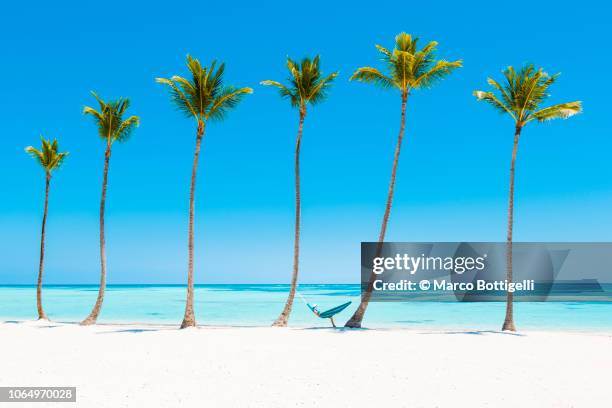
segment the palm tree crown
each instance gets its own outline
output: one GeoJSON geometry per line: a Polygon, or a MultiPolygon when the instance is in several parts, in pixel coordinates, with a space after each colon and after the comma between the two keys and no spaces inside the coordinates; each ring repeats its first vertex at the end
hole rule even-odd
{"type": "Polygon", "coordinates": [[[129,98],[120,98],[116,101],[104,102],[95,92],[91,92],[98,102],[100,107],[99,110],[86,106],[83,111],[84,114],[93,116],[98,126],[99,135],[102,139],[107,140],[111,143],[115,141],[124,142],[128,140],[134,128],[139,125],[139,117],[135,116],[131,116],[124,120],[123,117],[130,105],[129,98]]]}
{"type": "Polygon", "coordinates": [[[262,85],[269,86],[274,86],[279,88],[280,94],[283,98],[288,98],[293,107],[305,108],[307,104],[314,105],[322,101],[326,98],[326,91],[337,76],[338,71],[324,77],[320,70],[320,58],[317,54],[312,60],[306,57],[300,62],[293,61],[291,58],[287,57],[287,67],[290,73],[288,80],[290,85],[286,86],[277,81],[267,80],[261,82],[262,85]]]}
{"type": "Polygon", "coordinates": [[[156,82],[168,85],[171,89],[172,99],[177,108],[187,116],[194,116],[198,121],[215,120],[221,120],[225,117],[226,113],[237,105],[245,94],[251,94],[254,90],[248,87],[238,88],[223,85],[223,75],[225,68],[225,64],[220,64],[218,68],[215,60],[209,67],[202,67],[200,61],[187,55],[187,66],[191,74],[191,80],[180,76],[174,76],[170,79],[162,78],[156,78],[156,82]]]}
{"type": "Polygon", "coordinates": [[[383,56],[383,60],[389,72],[385,75],[377,69],[372,67],[364,67],[357,69],[350,79],[374,84],[387,89],[398,89],[403,93],[409,93],[411,89],[427,88],[431,86],[437,81],[450,74],[453,70],[462,66],[462,60],[453,61],[435,60],[435,53],[438,43],[434,41],[428,43],[421,50],[417,49],[418,38],[413,38],[410,34],[401,33],[395,37],[395,48],[391,51],[379,45],[375,46],[383,56]]]}
{"type": "Polygon", "coordinates": [[[57,140],[47,140],[41,137],[42,145],[41,151],[31,146],[26,147],[25,151],[38,161],[45,171],[45,172],[49,174],[56,169],[60,167],[66,157],[70,153],[66,152],[59,152],[57,140]]]}
{"type": "Polygon", "coordinates": [[[582,105],[580,101],[559,104],[540,109],[540,104],[549,96],[548,89],[555,81],[559,74],[550,76],[541,68],[536,70],[532,64],[523,66],[518,72],[510,65],[504,72],[506,83],[502,85],[490,77],[487,82],[500,93],[500,98],[492,92],[474,91],[474,95],[478,100],[487,102],[502,113],[507,113],[512,117],[518,126],[522,126],[533,120],[543,121],[560,118],[564,119],[582,112],[582,105]]]}

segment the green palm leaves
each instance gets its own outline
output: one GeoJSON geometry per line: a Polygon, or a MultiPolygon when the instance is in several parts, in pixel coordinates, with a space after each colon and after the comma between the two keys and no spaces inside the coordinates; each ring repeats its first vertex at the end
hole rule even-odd
{"type": "Polygon", "coordinates": [[[221,120],[225,117],[226,113],[237,105],[245,94],[249,94],[253,92],[252,88],[245,87],[239,88],[223,85],[223,76],[225,68],[225,63],[218,66],[214,60],[209,68],[203,67],[199,60],[187,55],[187,66],[191,75],[191,80],[177,75],[170,79],[162,78],[156,78],[157,82],[169,86],[171,91],[171,98],[176,107],[188,117],[193,116],[199,121],[214,120],[221,120]]]}
{"type": "Polygon", "coordinates": [[[357,69],[350,79],[373,84],[386,89],[394,88],[399,90],[403,93],[409,93],[411,89],[428,88],[451,73],[455,69],[463,66],[461,60],[454,61],[436,60],[435,53],[438,43],[434,41],[428,43],[421,49],[417,49],[418,38],[413,38],[410,34],[401,33],[395,37],[395,48],[391,51],[379,45],[375,46],[383,56],[383,60],[389,73],[385,74],[373,67],[364,67],[357,69]]]}
{"type": "Polygon", "coordinates": [[[547,90],[555,81],[559,74],[550,76],[541,68],[536,70],[533,65],[526,65],[517,71],[511,65],[504,71],[505,83],[502,85],[490,77],[487,82],[498,92],[499,96],[492,92],[487,92],[478,90],[473,93],[479,101],[485,101],[502,113],[507,113],[514,119],[517,125],[522,126],[533,120],[543,121],[560,118],[564,119],[582,112],[582,105],[580,101],[564,103],[540,109],[540,104],[546,100],[549,95],[547,90]]]}
{"type": "Polygon", "coordinates": [[[128,140],[134,128],[139,125],[139,117],[135,116],[130,116],[124,120],[123,118],[130,105],[129,98],[120,98],[115,101],[105,102],[94,92],[91,93],[96,99],[99,105],[99,110],[86,106],[83,111],[83,114],[92,116],[95,120],[98,127],[98,131],[99,135],[102,139],[107,140],[111,143],[115,141],[124,142],[128,140]]]}
{"type": "Polygon", "coordinates": [[[25,151],[38,161],[38,163],[42,166],[46,173],[51,174],[55,169],[59,168],[69,153],[67,152],[59,152],[57,140],[45,139],[41,137],[42,146],[40,150],[37,149],[32,146],[25,147],[25,151]]]}
{"type": "Polygon", "coordinates": [[[287,67],[290,73],[290,77],[288,78],[289,86],[286,86],[277,81],[267,80],[261,82],[262,85],[269,86],[274,86],[278,88],[282,97],[289,99],[292,106],[305,109],[307,104],[314,105],[322,101],[326,98],[326,91],[337,76],[338,71],[324,77],[320,70],[320,58],[317,54],[312,60],[306,57],[299,62],[294,61],[287,56],[287,67]]]}

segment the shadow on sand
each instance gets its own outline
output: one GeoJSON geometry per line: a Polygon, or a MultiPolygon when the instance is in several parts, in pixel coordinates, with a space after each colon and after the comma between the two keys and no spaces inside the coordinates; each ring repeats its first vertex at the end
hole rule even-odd
{"type": "Polygon", "coordinates": [[[524,334],[506,331],[484,330],[470,330],[462,331],[439,331],[425,332],[417,333],[422,335],[437,334],[460,335],[484,335],[488,334],[503,335],[516,336],[521,337],[525,336],[524,334]]]}
{"type": "Polygon", "coordinates": [[[117,329],[119,330],[114,330],[99,332],[95,334],[103,334],[122,333],[135,333],[152,332],[156,332],[160,330],[158,329],[117,329]]]}

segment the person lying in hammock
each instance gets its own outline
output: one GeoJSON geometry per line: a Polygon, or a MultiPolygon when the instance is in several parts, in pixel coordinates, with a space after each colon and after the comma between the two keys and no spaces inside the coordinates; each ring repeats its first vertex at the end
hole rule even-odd
{"type": "Polygon", "coordinates": [[[320,309],[319,311],[318,306],[317,304],[313,304],[311,309],[314,314],[318,316],[320,316],[320,309]]]}
{"type": "Polygon", "coordinates": [[[333,316],[345,309],[349,305],[352,303],[350,301],[335,307],[331,309],[324,311],[319,311],[318,305],[306,303],[308,307],[317,317],[321,318],[330,319],[333,327],[336,327],[333,316]]]}

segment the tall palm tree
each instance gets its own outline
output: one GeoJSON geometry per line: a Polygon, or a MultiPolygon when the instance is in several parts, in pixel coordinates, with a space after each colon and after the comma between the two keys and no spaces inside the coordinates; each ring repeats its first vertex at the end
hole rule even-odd
{"type": "Polygon", "coordinates": [[[289,99],[291,106],[297,108],[299,112],[299,121],[295,153],[295,225],[294,246],[293,267],[290,290],[288,297],[282,312],[272,326],[287,326],[295,295],[298,278],[300,227],[301,204],[300,197],[300,150],[304,119],[307,113],[307,104],[315,105],[323,101],[326,97],[326,91],[339,73],[335,72],[325,77],[320,70],[320,58],[318,54],[313,59],[303,58],[301,62],[297,62],[288,57],[287,65],[290,75],[288,79],[290,85],[286,86],[276,81],[268,80],[262,81],[261,84],[267,86],[274,86],[279,88],[281,97],[289,99]]]}
{"type": "Polygon", "coordinates": [[[99,104],[99,110],[86,106],[82,112],[86,115],[92,116],[98,128],[99,137],[106,142],[100,209],[100,250],[101,274],[99,290],[96,302],[91,312],[87,318],[81,322],[81,325],[88,325],[95,324],[99,315],[103,302],[106,284],[106,260],[104,219],[108,171],[112,145],[116,141],[122,143],[127,141],[133,131],[139,124],[139,117],[135,116],[131,116],[124,119],[126,112],[130,105],[129,98],[120,98],[116,101],[104,102],[95,92],[91,92],[99,104]]]}
{"type": "Polygon", "coordinates": [[[169,79],[163,78],[156,78],[156,82],[169,86],[173,104],[186,116],[195,120],[197,126],[195,151],[192,167],[189,204],[188,249],[188,281],[186,305],[184,317],[181,328],[191,327],[196,325],[195,315],[193,306],[194,300],[194,282],[193,278],[194,258],[194,211],[196,179],[201,143],[208,120],[215,121],[222,121],[230,110],[236,107],[245,94],[249,94],[254,91],[249,87],[239,88],[223,85],[223,76],[225,69],[225,64],[221,64],[217,67],[216,60],[208,67],[202,67],[200,61],[187,55],[187,65],[191,78],[186,78],[179,76],[174,76],[169,79]]]}
{"type": "MultiPolygon", "coordinates": [[[[401,113],[399,134],[395,150],[385,210],[379,236],[376,257],[381,252],[390,215],[395,185],[396,173],[404,132],[407,100],[412,90],[430,88],[438,81],[450,74],[453,70],[462,66],[462,60],[453,61],[435,60],[435,53],[438,43],[434,41],[430,42],[420,49],[417,48],[418,38],[414,38],[409,34],[403,32],[395,37],[395,48],[391,51],[377,44],[376,46],[389,73],[385,74],[373,67],[364,67],[357,69],[350,79],[373,84],[385,89],[392,89],[400,92],[401,100],[401,113]]],[[[359,329],[371,297],[373,274],[363,294],[359,307],[344,326],[359,329]]]]}
{"type": "MultiPolygon", "coordinates": [[[[488,83],[499,92],[499,97],[492,92],[474,91],[474,95],[480,101],[484,101],[490,104],[501,113],[508,114],[514,121],[515,126],[513,147],[510,170],[509,200],[508,209],[507,242],[506,264],[508,282],[512,282],[512,245],[513,223],[514,191],[515,165],[520,135],[524,126],[534,120],[541,122],[559,118],[564,119],[582,112],[582,105],[580,101],[559,104],[544,108],[539,107],[549,95],[547,90],[555,81],[559,74],[550,76],[541,68],[536,70],[533,65],[526,65],[517,71],[510,65],[504,72],[506,84],[502,85],[493,79],[489,78],[488,83]]],[[[516,331],[513,316],[513,293],[507,292],[506,314],[502,330],[516,331]]]]}
{"type": "Polygon", "coordinates": [[[31,146],[26,147],[25,151],[38,161],[45,172],[45,196],[41,235],[40,250],[39,269],[37,283],[37,305],[38,319],[48,319],[44,311],[42,304],[42,284],[44,264],[46,223],[48,211],[48,203],[50,183],[53,171],[60,167],[66,157],[70,153],[66,152],[59,152],[57,140],[46,140],[41,137],[42,145],[41,151],[31,146]]]}

